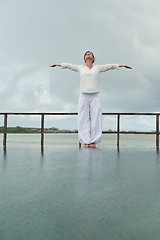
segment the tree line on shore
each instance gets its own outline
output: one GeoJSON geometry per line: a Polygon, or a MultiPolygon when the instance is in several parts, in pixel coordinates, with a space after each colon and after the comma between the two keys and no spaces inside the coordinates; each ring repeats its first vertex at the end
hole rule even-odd
{"type": "MultiPolygon", "coordinates": [[[[23,127],[18,126],[14,127],[7,127],[7,133],[39,133],[41,132],[41,128],[29,127],[23,127]]],[[[76,130],[69,130],[63,129],[61,130],[57,128],[53,127],[51,128],[44,128],[44,132],[49,133],[60,133],[64,132],[73,133],[71,132],[75,133],[78,131],[76,130]]],[[[4,132],[4,128],[2,125],[0,128],[0,133],[3,133],[4,132]]]]}
{"type": "MultiPolygon", "coordinates": [[[[31,127],[23,127],[17,126],[15,127],[7,127],[7,133],[41,133],[41,128],[31,127]]],[[[61,129],[61,130],[58,128],[52,127],[50,128],[44,128],[44,132],[47,133],[76,133],[79,131],[77,130],[73,130],[61,129]]],[[[116,130],[113,130],[110,129],[103,131],[103,133],[116,133],[116,130]]],[[[4,128],[2,125],[0,128],[0,133],[4,133],[4,128]]],[[[128,132],[133,133],[131,132],[135,133],[139,131],[122,131],[124,132],[128,132]]],[[[151,133],[155,131],[150,131],[151,133]]]]}

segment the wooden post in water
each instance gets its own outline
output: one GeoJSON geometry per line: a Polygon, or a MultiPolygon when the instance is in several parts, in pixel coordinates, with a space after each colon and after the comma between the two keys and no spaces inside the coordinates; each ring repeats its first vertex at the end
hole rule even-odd
{"type": "Polygon", "coordinates": [[[7,136],[7,114],[4,114],[4,130],[3,141],[3,145],[6,146],[7,136]]]}
{"type": "Polygon", "coordinates": [[[44,113],[42,113],[41,116],[41,147],[45,146],[44,145],[44,113]]]}
{"type": "Polygon", "coordinates": [[[156,147],[158,151],[159,149],[159,114],[157,114],[156,117],[156,147]]]}
{"type": "Polygon", "coordinates": [[[119,139],[120,125],[120,114],[118,114],[117,117],[117,146],[119,149],[119,140],[121,139],[119,139]]]}

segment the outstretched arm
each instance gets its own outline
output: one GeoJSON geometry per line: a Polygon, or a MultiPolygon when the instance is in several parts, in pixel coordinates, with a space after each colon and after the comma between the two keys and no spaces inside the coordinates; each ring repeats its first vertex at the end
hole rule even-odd
{"type": "Polygon", "coordinates": [[[129,68],[127,69],[131,69],[133,68],[125,64],[105,64],[103,65],[98,65],[99,72],[105,72],[105,71],[118,69],[122,67],[129,68]]]}
{"type": "Polygon", "coordinates": [[[130,69],[132,69],[132,67],[125,64],[119,64],[119,67],[124,67],[130,69]]]}
{"type": "Polygon", "coordinates": [[[63,69],[68,69],[78,72],[80,68],[80,65],[78,65],[67,63],[62,63],[60,64],[53,64],[49,67],[61,67],[63,69]]]}
{"type": "Polygon", "coordinates": [[[51,65],[49,66],[51,67],[61,67],[61,64],[53,64],[51,65]]]}

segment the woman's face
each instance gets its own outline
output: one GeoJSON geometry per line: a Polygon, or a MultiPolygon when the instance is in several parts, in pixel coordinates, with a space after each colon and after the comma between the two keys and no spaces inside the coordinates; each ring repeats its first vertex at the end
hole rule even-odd
{"type": "Polygon", "coordinates": [[[88,58],[92,60],[92,64],[94,61],[94,56],[92,52],[88,51],[88,53],[87,51],[84,57],[84,58],[85,63],[88,58]]]}

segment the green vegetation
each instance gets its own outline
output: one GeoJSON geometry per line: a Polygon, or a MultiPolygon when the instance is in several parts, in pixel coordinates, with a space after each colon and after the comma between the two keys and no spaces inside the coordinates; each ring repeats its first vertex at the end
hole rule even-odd
{"type": "MultiPolygon", "coordinates": [[[[39,133],[41,132],[41,128],[35,128],[23,127],[18,126],[14,127],[7,127],[7,133],[39,133]]],[[[57,128],[53,127],[51,128],[45,128],[44,131],[46,133],[72,133],[77,132],[77,130],[72,130],[74,131],[68,130],[64,130],[66,129],[60,130],[57,128]]],[[[0,133],[3,133],[4,132],[4,128],[2,125],[0,128],[0,133]]]]}
{"type": "MultiPolygon", "coordinates": [[[[38,133],[42,130],[39,128],[35,128],[23,127],[18,126],[14,127],[7,127],[7,133],[38,133]]],[[[44,129],[48,131],[48,130],[55,131],[59,129],[56,128],[47,128],[49,129],[44,129]]],[[[4,127],[0,127],[0,133],[3,133],[4,129],[4,127]]]]}

